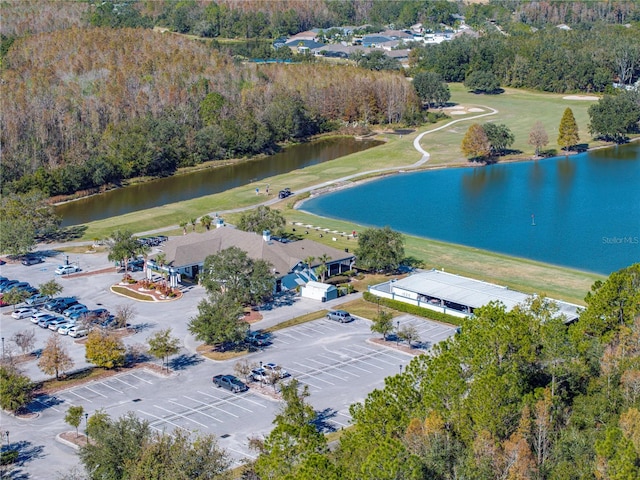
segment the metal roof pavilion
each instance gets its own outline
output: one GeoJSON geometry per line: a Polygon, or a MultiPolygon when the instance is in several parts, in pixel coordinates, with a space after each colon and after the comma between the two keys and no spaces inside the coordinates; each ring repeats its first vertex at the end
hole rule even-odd
{"type": "MultiPolygon", "coordinates": [[[[475,309],[487,304],[492,301],[500,301],[510,310],[516,306],[525,302],[530,295],[494,284],[437,270],[430,270],[411,275],[403,279],[395,281],[390,284],[391,289],[397,294],[399,289],[421,295],[436,298],[470,307],[475,309]]],[[[560,314],[566,315],[568,322],[577,319],[579,306],[558,300],[554,300],[560,308],[560,314]]]]}

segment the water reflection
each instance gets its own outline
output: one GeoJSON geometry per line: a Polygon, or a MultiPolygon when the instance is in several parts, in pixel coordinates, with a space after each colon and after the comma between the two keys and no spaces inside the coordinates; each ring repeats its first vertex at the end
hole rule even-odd
{"type": "Polygon", "coordinates": [[[559,186],[558,192],[563,195],[569,192],[572,186],[576,173],[576,160],[567,158],[557,160],[558,188],[559,186]]]}
{"type": "MultiPolygon", "coordinates": [[[[381,142],[371,140],[358,141],[350,137],[326,139],[290,147],[274,155],[227,166],[209,169],[155,180],[147,183],[134,185],[56,206],[56,213],[63,218],[62,226],[69,226],[121,215],[132,212],[222,192],[234,188],[295,170],[338,158],[379,145],[381,142]]],[[[271,189],[283,188],[287,185],[275,186],[271,189]]]]}
{"type": "Polygon", "coordinates": [[[482,167],[475,167],[470,170],[466,169],[462,176],[462,180],[463,192],[470,197],[477,197],[484,194],[488,187],[494,188],[499,187],[504,185],[507,179],[507,172],[502,165],[491,165],[482,167]]]}

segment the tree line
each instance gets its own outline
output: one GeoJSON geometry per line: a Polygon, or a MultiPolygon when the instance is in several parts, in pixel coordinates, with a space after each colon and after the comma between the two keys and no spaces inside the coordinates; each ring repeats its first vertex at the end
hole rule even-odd
{"type": "Polygon", "coordinates": [[[4,189],[24,192],[36,188],[51,196],[92,188],[137,176],[170,176],[177,168],[217,160],[247,156],[276,150],[280,142],[305,138],[347,123],[395,123],[407,115],[414,117],[421,107],[414,91],[401,74],[326,65],[236,65],[230,57],[211,50],[204,44],[180,37],[167,36],[147,30],[95,28],[87,30],[73,29],[23,38],[13,43],[5,59],[4,83],[0,86],[6,108],[2,120],[3,160],[0,171],[4,189]],[[57,58],[68,58],[66,63],[58,63],[57,58]]]}

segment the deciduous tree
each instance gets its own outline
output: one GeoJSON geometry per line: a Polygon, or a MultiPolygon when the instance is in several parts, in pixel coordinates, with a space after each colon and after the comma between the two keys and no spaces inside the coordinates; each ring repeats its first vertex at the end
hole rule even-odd
{"type": "Polygon", "coordinates": [[[244,313],[242,306],[235,301],[229,294],[211,294],[209,299],[203,299],[198,305],[198,315],[190,320],[188,324],[188,329],[198,339],[210,345],[226,342],[237,343],[243,341],[246,336],[248,328],[248,324],[242,320],[244,313]]]}
{"type": "Polygon", "coordinates": [[[67,411],[65,418],[65,422],[72,426],[72,427],[76,428],[76,436],[78,436],[78,428],[82,420],[84,412],[84,408],[81,406],[70,406],[67,411]]]}
{"type": "Polygon", "coordinates": [[[441,105],[447,102],[450,98],[450,93],[448,85],[444,82],[439,74],[426,71],[428,72],[420,72],[415,75],[413,79],[413,85],[419,98],[426,103],[429,108],[432,104],[437,105],[441,105]]]}
{"type": "Polygon", "coordinates": [[[393,324],[392,320],[393,316],[390,312],[383,310],[378,313],[373,322],[370,328],[372,332],[379,333],[383,335],[383,339],[386,340],[387,334],[393,330],[393,324]]]}
{"type": "Polygon", "coordinates": [[[163,364],[166,364],[167,370],[169,370],[168,357],[177,353],[180,349],[180,343],[179,339],[171,336],[171,328],[163,330],[156,333],[147,339],[147,342],[149,346],[149,352],[156,357],[161,358],[163,364]]]}
{"type": "Polygon", "coordinates": [[[464,155],[471,160],[476,160],[483,159],[489,156],[491,151],[490,144],[484,129],[480,124],[472,124],[467,131],[461,143],[461,148],[464,155]]]}
{"type": "Polygon", "coordinates": [[[539,156],[541,148],[545,147],[549,143],[548,135],[542,122],[537,121],[534,125],[531,130],[529,134],[529,138],[528,143],[535,147],[535,157],[539,156]]]}
{"type": "Polygon", "coordinates": [[[278,210],[274,210],[266,206],[260,206],[255,209],[242,214],[237,226],[238,229],[249,232],[253,232],[261,235],[265,231],[267,230],[274,234],[280,234],[285,226],[286,221],[282,214],[278,210]]]}
{"type": "Polygon", "coordinates": [[[33,348],[35,344],[35,330],[31,329],[29,330],[25,330],[15,333],[12,339],[16,345],[20,348],[23,354],[30,352],[33,348]]]}
{"type": "Polygon", "coordinates": [[[497,77],[493,73],[484,71],[474,71],[465,77],[464,86],[476,93],[493,93],[498,91],[500,87],[500,83],[497,77]]]}
{"type": "Polygon", "coordinates": [[[591,105],[588,111],[590,119],[589,130],[592,135],[608,140],[612,140],[618,143],[623,143],[627,138],[627,134],[637,129],[640,118],[640,93],[628,91],[624,91],[614,96],[606,95],[595,104],[591,105]]]}
{"type": "Polygon", "coordinates": [[[489,143],[492,154],[497,155],[501,155],[507,147],[511,146],[516,139],[510,129],[504,124],[487,123],[482,126],[489,142],[489,143]]]}
{"type": "Polygon", "coordinates": [[[59,335],[51,335],[47,341],[43,349],[37,366],[45,373],[49,375],[55,373],[56,380],[57,378],[58,380],[60,371],[65,371],[74,366],[74,363],[63,344],[59,335]]]}
{"type": "Polygon", "coordinates": [[[118,337],[111,333],[94,329],[89,334],[86,341],[86,350],[85,357],[87,361],[97,366],[109,369],[124,366],[126,349],[123,343],[118,337]]]}
{"type": "Polygon", "coordinates": [[[53,297],[57,295],[63,291],[63,286],[54,279],[53,279],[39,285],[38,288],[41,294],[53,297]]]}
{"type": "Polygon", "coordinates": [[[138,242],[129,230],[116,230],[105,242],[109,250],[108,259],[119,263],[124,266],[125,272],[128,270],[128,264],[129,260],[139,254],[142,254],[149,251],[149,247],[138,242]]]}
{"type": "Polygon", "coordinates": [[[0,407],[4,409],[16,412],[31,401],[34,385],[28,377],[19,373],[15,368],[4,365],[0,367],[0,407]]]}
{"type": "Polygon", "coordinates": [[[268,297],[272,294],[275,278],[268,264],[260,259],[255,261],[248,257],[247,253],[237,247],[230,247],[206,258],[199,278],[208,292],[224,292],[225,296],[229,296],[235,303],[246,304],[255,304],[268,297]]]}
{"type": "Polygon", "coordinates": [[[381,228],[372,228],[366,229],[358,235],[358,247],[356,251],[357,259],[357,263],[360,268],[381,272],[391,272],[397,270],[405,256],[404,243],[404,238],[401,233],[393,231],[389,226],[381,228]]]}

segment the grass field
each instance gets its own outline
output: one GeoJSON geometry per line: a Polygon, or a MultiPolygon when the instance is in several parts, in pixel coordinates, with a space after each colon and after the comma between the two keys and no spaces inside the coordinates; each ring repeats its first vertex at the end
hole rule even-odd
{"type": "MultiPolygon", "coordinates": [[[[468,118],[481,112],[453,116],[437,124],[424,126],[412,133],[399,135],[390,131],[380,133],[378,138],[386,141],[383,145],[334,160],[263,180],[258,184],[251,184],[221,193],[167,205],[87,224],[83,239],[104,238],[116,229],[126,228],[137,233],[169,228],[168,234],[182,232],[175,226],[183,221],[210,213],[252,206],[274,197],[279,189],[288,186],[294,191],[331,181],[344,176],[361,173],[388,167],[403,169],[418,161],[422,156],[412,146],[418,134],[456,120],[468,118]],[[255,187],[262,188],[267,182],[271,185],[272,195],[255,195],[255,187]]],[[[515,258],[471,248],[407,236],[406,250],[408,255],[422,262],[425,268],[443,268],[447,271],[502,284],[528,292],[541,292],[560,299],[580,303],[594,281],[603,277],[599,275],[552,266],[524,259],[515,258]]],[[[469,93],[460,84],[451,84],[451,102],[458,106],[479,108],[490,107],[498,110],[497,114],[479,119],[478,124],[489,121],[506,124],[512,131],[516,139],[512,149],[521,151],[515,158],[530,158],[533,154],[533,147],[527,144],[529,131],[537,120],[545,125],[549,138],[547,149],[560,151],[556,141],[559,122],[565,107],[571,107],[578,123],[581,140],[589,148],[602,145],[591,140],[587,132],[588,120],[588,107],[594,102],[581,100],[564,100],[563,95],[507,89],[501,95],[477,95],[469,93]]],[[[431,154],[431,158],[422,168],[467,165],[459,146],[465,131],[474,121],[470,119],[424,136],[421,141],[422,147],[431,154]]],[[[275,205],[287,217],[287,228],[292,232],[292,222],[300,222],[342,232],[362,230],[362,226],[336,220],[318,217],[293,209],[294,199],[287,199],[275,205]]],[[[319,231],[309,230],[309,238],[340,248],[356,248],[356,242],[345,237],[319,237],[319,231]]],[[[238,218],[238,214],[224,214],[225,221],[232,223],[238,218]]],[[[503,161],[509,161],[515,157],[506,157],[503,161]]]]}

